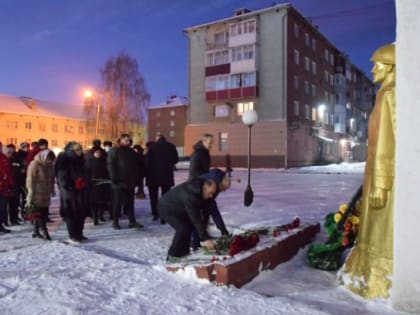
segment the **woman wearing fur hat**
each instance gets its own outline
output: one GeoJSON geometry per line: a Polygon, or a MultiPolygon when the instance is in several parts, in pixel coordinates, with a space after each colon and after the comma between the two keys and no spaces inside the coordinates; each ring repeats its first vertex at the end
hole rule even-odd
{"type": "Polygon", "coordinates": [[[47,149],[38,153],[28,167],[26,181],[27,194],[26,205],[36,208],[35,209],[34,213],[39,213],[34,223],[34,228],[32,237],[39,237],[45,240],[50,240],[50,238],[46,224],[48,216],[48,210],[50,203],[50,199],[53,188],[52,181],[54,174],[54,167],[55,153],[47,149]]]}

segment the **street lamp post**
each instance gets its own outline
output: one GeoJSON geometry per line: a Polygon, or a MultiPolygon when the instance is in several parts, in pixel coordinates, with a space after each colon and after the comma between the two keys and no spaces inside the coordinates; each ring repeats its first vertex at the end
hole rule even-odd
{"type": "Polygon", "coordinates": [[[249,110],[245,112],[244,112],[242,116],[242,120],[244,124],[248,126],[248,180],[246,189],[244,195],[244,205],[248,207],[252,204],[253,200],[253,192],[250,183],[250,179],[251,157],[251,129],[253,125],[257,122],[258,118],[257,112],[254,110],[249,110]]]}
{"type": "Polygon", "coordinates": [[[95,132],[95,137],[98,137],[99,130],[99,126],[100,108],[100,104],[99,100],[94,98],[93,92],[90,90],[86,90],[84,94],[84,95],[86,99],[90,99],[93,103],[94,105],[96,101],[96,113],[95,132]]]}

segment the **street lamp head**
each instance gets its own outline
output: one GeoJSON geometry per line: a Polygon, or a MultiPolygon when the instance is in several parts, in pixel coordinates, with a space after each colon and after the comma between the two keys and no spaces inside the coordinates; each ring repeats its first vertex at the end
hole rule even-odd
{"type": "Polygon", "coordinates": [[[258,115],[256,111],[254,110],[248,110],[242,114],[242,120],[245,125],[250,126],[254,125],[257,121],[258,119],[258,115]]]}
{"type": "Polygon", "coordinates": [[[85,90],[84,94],[85,98],[91,98],[93,96],[93,92],[90,90],[85,90]]]}

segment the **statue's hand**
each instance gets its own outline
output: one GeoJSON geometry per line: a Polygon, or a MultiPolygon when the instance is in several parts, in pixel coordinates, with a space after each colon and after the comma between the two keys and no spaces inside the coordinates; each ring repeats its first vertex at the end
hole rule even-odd
{"type": "Polygon", "coordinates": [[[385,189],[379,188],[374,188],[372,192],[370,193],[369,198],[369,205],[374,208],[384,208],[386,204],[387,200],[387,192],[389,192],[385,189]]]}

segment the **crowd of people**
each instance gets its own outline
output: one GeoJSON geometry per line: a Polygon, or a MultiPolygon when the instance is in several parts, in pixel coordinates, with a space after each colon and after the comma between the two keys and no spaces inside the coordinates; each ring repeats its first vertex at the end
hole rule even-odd
{"type": "Polygon", "coordinates": [[[55,188],[57,184],[60,201],[60,215],[66,225],[70,242],[78,243],[88,240],[83,231],[86,217],[91,217],[94,225],[105,222],[108,215],[114,229],[121,230],[120,219],[124,214],[128,219],[128,228],[143,228],[142,224],[137,221],[134,208],[135,198],[146,199],[144,189],[147,185],[150,201],[150,207],[153,221],[160,220],[161,225],[167,223],[175,229],[175,234],[168,252],[168,259],[175,257],[182,257],[190,253],[190,247],[195,250],[202,245],[214,249],[214,244],[207,232],[207,226],[210,215],[223,235],[228,233],[215,201],[216,196],[230,187],[230,174],[219,169],[210,169],[210,151],[213,141],[213,136],[207,133],[196,144],[192,153],[188,180],[175,187],[174,176],[175,165],[178,161],[178,154],[175,146],[166,140],[163,135],[158,135],[155,140],[147,143],[145,148],[138,144],[134,145],[128,134],[122,134],[114,145],[111,141],[94,140],[89,150],[83,150],[82,145],[76,142],[69,142],[58,156],[48,147],[48,142],[45,138],[31,143],[20,143],[18,150],[12,143],[5,146],[0,143],[0,235],[11,232],[10,226],[23,224],[26,219],[33,224],[32,237],[51,240],[46,223],[51,222],[49,211],[51,197],[56,194],[55,188]]]}

